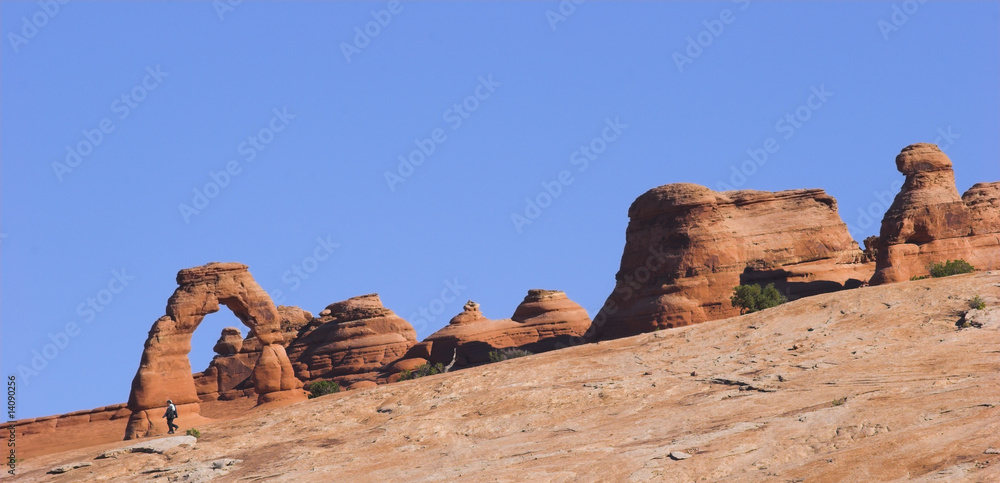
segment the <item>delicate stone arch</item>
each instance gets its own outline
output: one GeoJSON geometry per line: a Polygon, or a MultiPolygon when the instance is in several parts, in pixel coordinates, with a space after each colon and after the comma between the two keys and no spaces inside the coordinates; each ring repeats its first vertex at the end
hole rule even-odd
{"type": "Polygon", "coordinates": [[[133,380],[128,405],[132,412],[124,439],[147,436],[154,428],[166,427],[161,418],[168,398],[173,401],[181,415],[196,415],[200,412],[199,401],[188,356],[191,348],[191,336],[206,315],[218,311],[221,304],[229,308],[256,336],[262,346],[261,353],[251,375],[260,404],[276,401],[305,399],[301,382],[296,378],[284,348],[279,314],[268,294],[254,281],[246,265],[238,263],[210,263],[203,266],[181,270],[177,275],[178,287],[168,301],[166,314],[154,323],[146,341],[139,368],[133,380]]]}

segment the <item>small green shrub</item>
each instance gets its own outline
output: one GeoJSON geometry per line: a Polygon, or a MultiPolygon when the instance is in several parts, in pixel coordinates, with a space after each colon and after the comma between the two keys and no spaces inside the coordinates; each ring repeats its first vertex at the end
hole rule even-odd
{"type": "Polygon", "coordinates": [[[321,380],[312,383],[308,385],[307,389],[310,393],[308,397],[311,399],[325,395],[340,392],[341,389],[338,383],[333,381],[321,380]]]}
{"type": "Polygon", "coordinates": [[[847,398],[843,396],[843,398],[836,399],[832,401],[832,405],[835,406],[840,406],[846,403],[847,398]]]}
{"type": "Polygon", "coordinates": [[[492,351],[489,354],[490,361],[494,363],[510,359],[533,355],[533,353],[529,351],[517,348],[504,348],[492,351]]]}
{"type": "Polygon", "coordinates": [[[986,308],[986,304],[984,300],[978,294],[974,298],[969,301],[969,307],[972,309],[984,310],[986,308]]]}
{"type": "Polygon", "coordinates": [[[201,434],[199,430],[193,428],[186,430],[186,435],[195,437],[196,439],[200,439],[201,434]]]}
{"type": "Polygon", "coordinates": [[[731,300],[734,307],[740,308],[741,315],[751,313],[778,306],[788,300],[775,288],[773,283],[762,288],[759,284],[743,285],[735,287],[731,300]]]}
{"type": "Polygon", "coordinates": [[[923,276],[914,276],[910,278],[910,281],[917,281],[926,279],[930,278],[930,277],[926,275],[921,275],[923,276]]]}
{"type": "Polygon", "coordinates": [[[956,260],[948,260],[943,263],[938,263],[930,265],[929,269],[931,277],[938,278],[961,274],[970,273],[974,272],[975,268],[963,259],[958,259],[956,260]]]}
{"type": "Polygon", "coordinates": [[[438,374],[445,372],[445,368],[443,364],[439,363],[433,364],[428,363],[422,365],[411,371],[405,370],[400,373],[400,381],[409,380],[431,375],[438,374]]]}

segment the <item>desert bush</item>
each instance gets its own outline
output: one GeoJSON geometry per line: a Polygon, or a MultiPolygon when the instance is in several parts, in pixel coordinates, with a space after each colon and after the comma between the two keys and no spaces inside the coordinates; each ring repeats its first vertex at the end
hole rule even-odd
{"type": "Polygon", "coordinates": [[[840,398],[833,400],[832,405],[835,406],[840,406],[846,403],[847,397],[842,397],[844,398],[840,398]]]}
{"type": "Polygon", "coordinates": [[[532,355],[534,354],[529,351],[517,348],[504,348],[492,351],[489,354],[490,361],[495,363],[496,362],[532,355]]]}
{"type": "Polygon", "coordinates": [[[776,288],[773,283],[762,288],[759,284],[743,285],[735,287],[731,298],[731,302],[734,307],[740,308],[741,315],[755,312],[769,308],[775,307],[788,301],[776,288]]]}
{"type": "Polygon", "coordinates": [[[186,435],[195,437],[196,439],[200,439],[201,434],[199,430],[193,428],[186,430],[186,435]]]}
{"type": "Polygon", "coordinates": [[[969,306],[971,309],[984,310],[986,306],[985,302],[980,295],[977,295],[969,301],[969,306]]]}
{"type": "Polygon", "coordinates": [[[936,263],[929,266],[930,275],[935,278],[945,277],[960,274],[970,273],[976,270],[974,267],[966,261],[961,259],[955,260],[948,260],[942,263],[936,263]]]}
{"type": "Polygon", "coordinates": [[[411,371],[405,370],[400,373],[400,381],[408,380],[436,374],[444,373],[445,369],[444,365],[440,363],[432,364],[428,363],[422,365],[411,371]]]}
{"type": "Polygon", "coordinates": [[[341,389],[338,383],[333,381],[321,380],[312,383],[308,385],[307,389],[310,393],[308,397],[311,399],[317,397],[329,394],[340,392],[341,389]]]}

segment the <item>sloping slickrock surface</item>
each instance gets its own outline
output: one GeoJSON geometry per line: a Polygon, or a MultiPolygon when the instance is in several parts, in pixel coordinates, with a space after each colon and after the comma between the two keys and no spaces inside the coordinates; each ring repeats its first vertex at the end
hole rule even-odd
{"type": "Polygon", "coordinates": [[[75,462],[68,464],[64,465],[54,468],[47,472],[47,474],[62,474],[77,469],[92,466],[92,462],[75,462]]]}
{"type": "MultiPolygon", "coordinates": [[[[1000,273],[993,272],[872,287],[815,296],[755,314],[565,349],[374,388],[334,394],[275,409],[256,408],[240,418],[204,426],[197,446],[172,455],[131,454],[74,471],[73,478],[131,481],[139,471],[185,462],[210,462],[225,458],[244,461],[216,481],[558,481],[887,481],[891,480],[1000,481],[1000,458],[984,452],[1000,446],[1000,328],[959,329],[955,326],[972,295],[981,294],[990,310],[1000,307],[1000,273]],[[682,452],[692,457],[675,461],[682,452]]],[[[90,459],[111,446],[32,458],[21,465],[26,480],[55,481],[43,472],[60,464],[90,459]]]]}
{"type": "Polygon", "coordinates": [[[170,449],[183,445],[194,445],[197,441],[196,437],[184,435],[146,440],[126,446],[106,451],[97,456],[97,459],[112,458],[131,453],[154,453],[161,454],[170,449]]]}

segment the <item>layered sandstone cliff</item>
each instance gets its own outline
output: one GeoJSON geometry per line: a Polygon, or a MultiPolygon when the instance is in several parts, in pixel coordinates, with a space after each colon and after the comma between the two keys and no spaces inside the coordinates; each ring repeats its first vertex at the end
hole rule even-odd
{"type": "Polygon", "coordinates": [[[962,258],[979,269],[995,269],[1000,267],[1000,182],[978,183],[960,197],[956,185],[951,160],[934,144],[919,143],[905,147],[896,158],[897,169],[906,176],[903,186],[883,219],[879,240],[877,266],[871,284],[893,283],[928,274],[928,265],[962,258]]]}
{"type": "Polygon", "coordinates": [[[698,185],[681,183],[655,188],[640,196],[630,207],[625,247],[614,290],[595,319],[587,337],[604,339],[628,336],[663,328],[676,327],[738,315],[729,300],[735,286],[750,283],[772,283],[790,299],[859,286],[871,277],[872,264],[861,263],[862,253],[838,214],[836,200],[819,189],[770,192],[745,190],[720,193],[698,185]]]}

